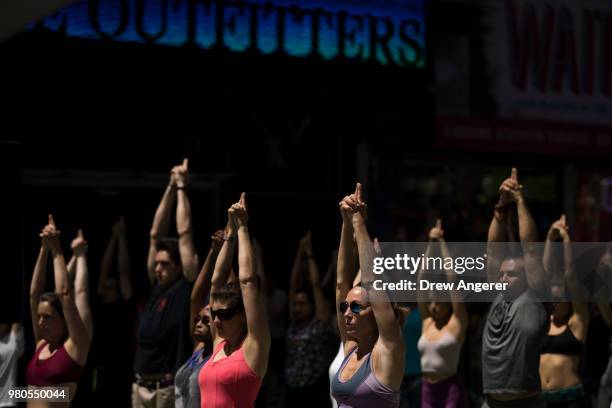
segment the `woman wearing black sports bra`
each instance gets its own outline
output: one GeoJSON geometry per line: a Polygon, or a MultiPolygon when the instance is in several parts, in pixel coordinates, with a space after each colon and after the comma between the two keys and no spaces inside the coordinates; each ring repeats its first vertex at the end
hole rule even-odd
{"type": "MultiPolygon", "coordinates": [[[[550,326],[542,348],[540,362],[540,376],[542,384],[542,396],[548,407],[561,408],[570,407],[577,408],[586,406],[585,394],[578,371],[589,322],[589,316],[587,304],[583,302],[575,302],[560,301],[553,304],[553,310],[550,317],[550,326]]],[[[572,267],[571,243],[564,215],[551,226],[548,233],[544,253],[544,265],[550,277],[555,274],[551,273],[559,268],[554,268],[551,242],[561,239],[563,243],[564,261],[564,279],[556,285],[553,276],[552,295],[562,300],[567,300],[568,295],[574,299],[578,286],[577,280],[572,267]],[[564,288],[568,288],[568,293],[564,293],[564,288]]]]}

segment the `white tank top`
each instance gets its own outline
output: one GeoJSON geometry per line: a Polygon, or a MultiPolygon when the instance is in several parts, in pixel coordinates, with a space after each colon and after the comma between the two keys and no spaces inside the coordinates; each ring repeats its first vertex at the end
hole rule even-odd
{"type": "Polygon", "coordinates": [[[429,373],[456,374],[462,345],[453,335],[445,331],[438,340],[433,341],[426,338],[425,334],[421,335],[417,345],[421,358],[421,367],[423,373],[429,373]]]}

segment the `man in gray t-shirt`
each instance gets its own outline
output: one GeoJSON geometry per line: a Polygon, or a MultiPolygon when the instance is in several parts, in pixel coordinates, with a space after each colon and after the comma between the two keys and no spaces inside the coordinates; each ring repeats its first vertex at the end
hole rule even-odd
{"type": "Polygon", "coordinates": [[[540,254],[533,243],[538,241],[536,226],[526,205],[521,186],[518,182],[516,169],[512,169],[512,175],[501,184],[500,191],[500,199],[495,208],[494,216],[488,232],[488,247],[487,270],[489,282],[508,282],[508,289],[495,300],[489,311],[483,334],[482,355],[483,390],[486,397],[483,407],[511,406],[532,407],[545,406],[539,397],[540,387],[539,367],[540,343],[547,332],[548,316],[537,294],[543,290],[545,278],[540,254]],[[512,234],[513,223],[512,218],[515,207],[518,218],[520,246],[522,254],[504,258],[503,247],[500,243],[513,240],[507,233],[512,234]]]}

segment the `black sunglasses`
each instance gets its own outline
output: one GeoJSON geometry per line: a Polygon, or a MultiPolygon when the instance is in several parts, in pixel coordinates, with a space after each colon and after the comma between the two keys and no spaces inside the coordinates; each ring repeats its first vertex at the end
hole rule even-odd
{"type": "Polygon", "coordinates": [[[209,324],[210,320],[209,316],[205,316],[207,315],[203,316],[196,316],[194,319],[194,323],[197,324],[201,321],[204,324],[209,324]]]}
{"type": "Polygon", "coordinates": [[[349,307],[352,313],[357,315],[366,308],[368,307],[367,305],[363,305],[359,303],[354,301],[349,303],[345,301],[344,301],[339,304],[339,308],[342,314],[344,314],[349,307]]]}
{"type": "Polygon", "coordinates": [[[211,308],[211,316],[213,320],[217,317],[218,317],[220,321],[226,321],[231,319],[243,309],[241,307],[236,306],[232,308],[220,309],[215,310],[211,308]]]}

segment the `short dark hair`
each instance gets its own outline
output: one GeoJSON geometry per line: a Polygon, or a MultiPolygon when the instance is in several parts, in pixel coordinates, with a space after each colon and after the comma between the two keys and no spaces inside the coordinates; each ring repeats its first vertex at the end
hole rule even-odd
{"type": "Polygon", "coordinates": [[[156,241],[155,246],[156,252],[162,251],[166,251],[169,255],[171,259],[176,265],[180,267],[181,265],[180,251],[179,250],[178,239],[174,238],[164,238],[156,241]]]}
{"type": "Polygon", "coordinates": [[[63,310],[60,299],[58,294],[54,292],[48,292],[41,294],[38,301],[39,303],[44,302],[48,302],[52,307],[62,318],[64,317],[63,312],[63,310]]]}
{"type": "Polygon", "coordinates": [[[244,309],[241,290],[239,282],[229,282],[215,290],[212,295],[212,299],[216,301],[225,301],[228,303],[228,307],[231,308],[238,307],[244,309]]]}

